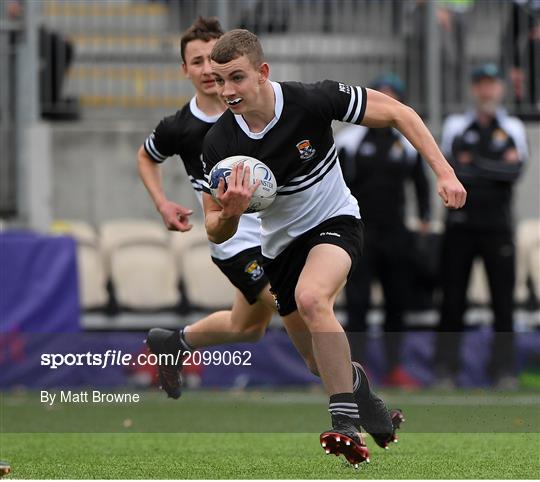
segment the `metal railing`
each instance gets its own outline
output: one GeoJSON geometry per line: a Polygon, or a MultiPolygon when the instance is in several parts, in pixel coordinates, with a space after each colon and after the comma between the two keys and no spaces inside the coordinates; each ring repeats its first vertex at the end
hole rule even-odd
{"type": "Polygon", "coordinates": [[[15,101],[17,93],[17,86],[15,74],[16,52],[17,39],[20,34],[21,27],[19,23],[10,19],[6,11],[0,8],[1,13],[0,22],[0,218],[13,217],[17,212],[17,147],[15,126],[16,122],[16,110],[15,101]]]}
{"type": "Polygon", "coordinates": [[[52,116],[63,109],[73,114],[79,101],[83,108],[118,107],[122,108],[151,107],[175,108],[191,95],[191,86],[179,69],[179,33],[187,27],[197,15],[218,15],[225,28],[245,27],[260,35],[275,78],[307,81],[328,77],[348,82],[367,84],[380,72],[394,71],[406,80],[409,102],[421,112],[428,113],[430,82],[438,78],[440,83],[438,102],[442,104],[442,113],[461,110],[467,101],[468,73],[473,66],[489,61],[501,64],[508,77],[512,74],[515,88],[509,88],[508,102],[511,109],[525,115],[539,113],[539,63],[538,40],[531,40],[531,23],[539,20],[527,5],[535,2],[513,2],[509,0],[430,1],[408,0],[197,0],[45,0],[43,4],[42,41],[42,110],[52,116]],[[520,91],[515,80],[522,75],[523,84],[520,91]],[[439,46],[430,58],[428,53],[435,43],[439,46]],[[435,15],[429,15],[429,8],[435,9],[435,15]]]}

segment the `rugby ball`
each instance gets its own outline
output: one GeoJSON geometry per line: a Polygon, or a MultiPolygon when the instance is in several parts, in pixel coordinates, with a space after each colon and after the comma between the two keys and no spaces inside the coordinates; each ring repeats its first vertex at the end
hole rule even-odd
{"type": "Polygon", "coordinates": [[[244,167],[250,167],[250,183],[255,184],[257,180],[261,183],[252,196],[250,203],[245,213],[253,213],[261,211],[271,205],[275,198],[277,189],[277,183],[273,174],[269,167],[262,162],[252,157],[240,155],[235,155],[222,160],[213,167],[209,175],[209,187],[213,197],[217,200],[217,195],[219,182],[222,177],[225,181],[225,190],[227,189],[228,181],[233,165],[243,162],[244,167]]]}

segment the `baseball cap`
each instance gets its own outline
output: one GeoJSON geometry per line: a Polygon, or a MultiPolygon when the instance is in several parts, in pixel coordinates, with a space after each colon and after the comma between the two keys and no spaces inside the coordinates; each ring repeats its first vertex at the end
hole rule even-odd
{"type": "Polygon", "coordinates": [[[475,68],[471,74],[471,82],[474,83],[484,78],[498,79],[501,80],[502,76],[501,72],[499,68],[496,64],[492,63],[487,63],[475,68]]]}
{"type": "Polygon", "coordinates": [[[403,99],[405,92],[405,86],[402,80],[396,74],[392,73],[386,73],[377,77],[372,84],[372,88],[376,90],[383,88],[389,88],[395,92],[400,99],[403,99]]]}

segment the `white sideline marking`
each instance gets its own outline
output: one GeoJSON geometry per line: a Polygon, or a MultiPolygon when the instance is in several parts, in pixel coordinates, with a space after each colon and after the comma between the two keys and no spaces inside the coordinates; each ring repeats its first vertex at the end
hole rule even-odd
{"type": "MultiPolygon", "coordinates": [[[[383,399],[392,405],[399,405],[428,406],[432,405],[467,406],[517,406],[540,405],[540,395],[508,395],[492,394],[480,395],[463,393],[463,395],[428,395],[391,395],[383,395],[383,399]]],[[[221,402],[231,401],[251,403],[272,404],[316,404],[327,403],[327,395],[315,393],[272,393],[248,392],[232,394],[225,392],[219,397],[221,402]]],[[[196,394],[192,392],[189,399],[208,400],[208,396],[203,392],[196,394]]]]}

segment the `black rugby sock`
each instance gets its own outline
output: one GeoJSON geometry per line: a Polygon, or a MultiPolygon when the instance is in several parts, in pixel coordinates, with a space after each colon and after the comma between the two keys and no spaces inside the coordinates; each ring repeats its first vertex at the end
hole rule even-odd
{"type": "Polygon", "coordinates": [[[179,330],[179,336],[181,348],[183,351],[187,351],[191,352],[195,349],[186,341],[185,336],[185,331],[186,327],[185,327],[179,330]]]}
{"type": "Polygon", "coordinates": [[[359,419],[358,409],[358,405],[355,401],[353,393],[339,393],[330,396],[329,404],[329,408],[328,410],[332,416],[345,416],[355,420],[359,419]]]}
{"type": "Polygon", "coordinates": [[[358,368],[353,364],[352,366],[353,380],[353,392],[358,394],[362,398],[367,398],[370,393],[370,389],[368,380],[363,371],[358,368]]]}

